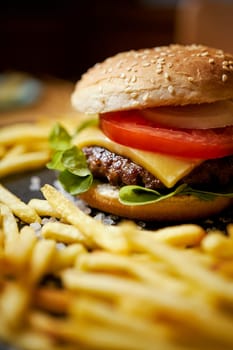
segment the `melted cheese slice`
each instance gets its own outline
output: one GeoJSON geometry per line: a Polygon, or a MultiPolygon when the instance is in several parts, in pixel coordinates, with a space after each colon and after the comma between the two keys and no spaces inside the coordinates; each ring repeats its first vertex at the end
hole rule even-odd
{"type": "Polygon", "coordinates": [[[91,127],[85,129],[78,134],[74,140],[74,143],[77,147],[82,148],[86,146],[98,146],[103,147],[114,153],[121,155],[130,159],[137,164],[140,165],[147,170],[156,177],[168,188],[172,187],[182,178],[193,170],[196,166],[200,164],[203,160],[186,159],[182,158],[174,157],[158,153],[144,151],[124,146],[114,142],[105,136],[99,128],[95,127],[91,127]]]}

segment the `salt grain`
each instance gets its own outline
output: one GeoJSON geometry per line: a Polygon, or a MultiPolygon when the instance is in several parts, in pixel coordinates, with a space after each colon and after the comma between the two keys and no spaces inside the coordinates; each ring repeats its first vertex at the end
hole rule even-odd
{"type": "Polygon", "coordinates": [[[39,191],[41,187],[41,181],[40,177],[36,176],[32,176],[30,180],[29,189],[31,191],[39,191]]]}

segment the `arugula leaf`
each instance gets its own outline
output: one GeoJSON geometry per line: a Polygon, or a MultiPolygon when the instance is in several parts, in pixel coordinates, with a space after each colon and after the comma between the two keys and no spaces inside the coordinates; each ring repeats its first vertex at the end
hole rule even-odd
{"type": "Polygon", "coordinates": [[[67,170],[63,170],[59,175],[59,178],[58,178],[60,182],[66,191],[73,195],[76,195],[85,192],[89,189],[92,184],[93,179],[92,175],[83,176],[79,176],[71,173],[71,172],[67,170]]]}
{"type": "Polygon", "coordinates": [[[91,174],[91,173],[87,165],[86,158],[83,152],[75,146],[72,147],[63,152],[63,155],[61,160],[64,167],[66,169],[70,172],[75,175],[82,176],[86,176],[91,174]]]}
{"type": "Polygon", "coordinates": [[[56,124],[51,133],[49,140],[51,148],[55,151],[50,161],[47,165],[48,169],[58,170],[60,173],[58,178],[65,190],[74,195],[87,191],[90,187],[93,181],[93,177],[87,165],[86,158],[83,152],[75,146],[72,146],[72,138],[66,130],[60,124],[56,124]]]}
{"type": "Polygon", "coordinates": [[[49,169],[61,171],[65,170],[65,168],[63,164],[62,163],[62,158],[64,151],[56,151],[53,155],[50,162],[47,163],[47,168],[49,169]]]}
{"type": "Polygon", "coordinates": [[[71,147],[71,142],[72,138],[63,126],[62,126],[58,123],[56,123],[51,132],[49,138],[49,143],[51,148],[55,150],[64,150],[70,147],[71,147]]]}
{"type": "Polygon", "coordinates": [[[155,203],[177,195],[192,195],[197,197],[202,200],[212,200],[219,196],[229,197],[233,197],[233,193],[217,193],[205,191],[197,190],[192,188],[186,184],[182,184],[174,190],[169,193],[164,194],[157,191],[139,186],[129,185],[131,186],[125,186],[120,189],[119,194],[119,198],[121,202],[126,205],[141,205],[151,203],[155,203]]]}

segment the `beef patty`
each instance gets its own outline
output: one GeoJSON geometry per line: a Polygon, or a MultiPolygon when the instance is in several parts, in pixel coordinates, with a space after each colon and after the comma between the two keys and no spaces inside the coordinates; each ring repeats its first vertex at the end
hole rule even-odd
{"type": "MultiPolygon", "coordinates": [[[[89,169],[90,169],[94,177],[104,181],[106,181],[113,185],[121,186],[126,185],[139,185],[148,188],[157,190],[166,188],[161,181],[149,172],[139,165],[136,164],[129,159],[111,152],[104,148],[96,146],[92,146],[83,148],[83,151],[86,156],[89,169]]],[[[226,186],[232,182],[233,178],[233,156],[229,156],[223,158],[207,160],[202,163],[189,174],[179,181],[179,185],[185,183],[195,188],[209,190],[218,190],[218,188],[226,186]]]]}

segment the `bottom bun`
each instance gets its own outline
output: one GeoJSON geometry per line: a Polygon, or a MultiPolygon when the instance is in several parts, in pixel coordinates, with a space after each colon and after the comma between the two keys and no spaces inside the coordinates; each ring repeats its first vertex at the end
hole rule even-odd
{"type": "Polygon", "coordinates": [[[149,204],[132,206],[123,204],[119,201],[118,190],[114,187],[107,184],[97,184],[99,185],[94,185],[86,192],[79,196],[93,208],[112,214],[126,218],[143,220],[168,221],[180,221],[193,220],[210,217],[219,213],[229,206],[232,202],[232,199],[224,197],[218,197],[211,201],[205,201],[191,195],[177,196],[171,197],[171,198],[154,203],[149,204]]]}

